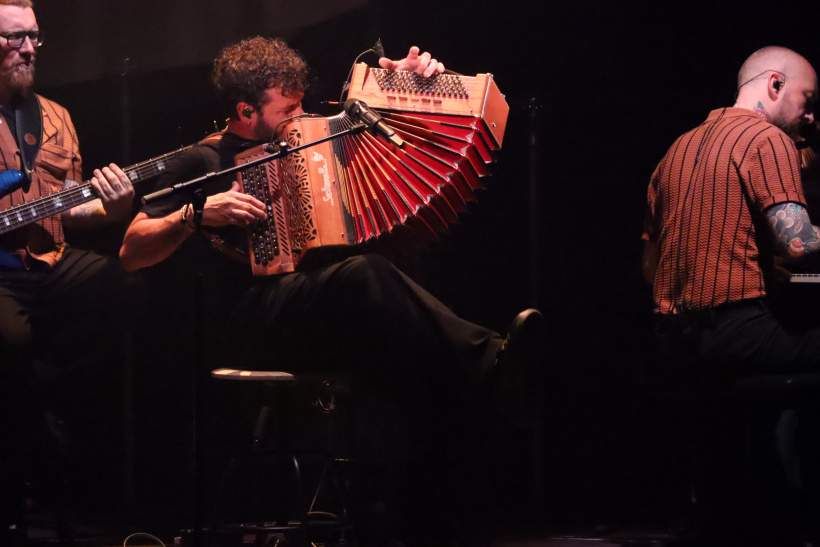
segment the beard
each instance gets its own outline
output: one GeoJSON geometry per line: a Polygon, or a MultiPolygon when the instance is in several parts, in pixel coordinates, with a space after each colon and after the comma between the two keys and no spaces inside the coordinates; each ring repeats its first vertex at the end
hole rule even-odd
{"type": "Polygon", "coordinates": [[[795,141],[810,122],[804,117],[805,110],[798,108],[788,100],[772,117],[771,123],[783,131],[795,141]]]}
{"type": "Polygon", "coordinates": [[[35,68],[34,58],[26,62],[21,62],[8,69],[4,70],[0,74],[0,85],[10,92],[11,96],[16,97],[22,96],[32,88],[34,80],[35,68]]]}
{"type": "Polygon", "coordinates": [[[803,128],[806,124],[802,119],[797,121],[787,122],[784,120],[779,120],[775,119],[772,123],[779,128],[795,141],[801,134],[803,128]]]}
{"type": "Polygon", "coordinates": [[[274,133],[274,127],[272,127],[261,117],[258,119],[253,131],[255,140],[261,142],[272,142],[275,136],[274,133]]]}

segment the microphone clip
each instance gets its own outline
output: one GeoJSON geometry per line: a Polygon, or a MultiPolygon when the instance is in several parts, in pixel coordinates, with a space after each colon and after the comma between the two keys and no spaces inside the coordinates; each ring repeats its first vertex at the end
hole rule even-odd
{"type": "Polygon", "coordinates": [[[289,147],[288,143],[284,140],[280,139],[280,140],[265,144],[263,149],[266,153],[271,154],[279,152],[285,152],[289,147]]]}
{"type": "Polygon", "coordinates": [[[344,110],[347,115],[355,121],[365,124],[370,132],[374,135],[386,141],[399,148],[403,148],[404,142],[395,131],[384,122],[380,114],[376,111],[368,107],[366,103],[355,97],[344,102],[344,110]]]}

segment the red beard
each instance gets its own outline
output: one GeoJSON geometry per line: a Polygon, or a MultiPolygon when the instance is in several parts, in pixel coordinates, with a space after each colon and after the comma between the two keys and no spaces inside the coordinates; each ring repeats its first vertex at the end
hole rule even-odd
{"type": "Polygon", "coordinates": [[[15,95],[23,94],[31,88],[33,84],[35,69],[33,58],[28,64],[24,63],[17,64],[9,70],[3,72],[0,76],[0,85],[4,86],[8,89],[15,95]]]}

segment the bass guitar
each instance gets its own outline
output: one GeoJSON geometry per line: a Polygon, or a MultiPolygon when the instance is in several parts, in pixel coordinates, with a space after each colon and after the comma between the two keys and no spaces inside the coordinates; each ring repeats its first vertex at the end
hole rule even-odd
{"type": "MultiPolygon", "coordinates": [[[[97,198],[97,194],[90,182],[85,182],[77,186],[56,192],[32,201],[14,206],[0,212],[0,236],[35,222],[49,217],[97,198]]],[[[123,169],[133,184],[154,178],[165,170],[169,161],[188,150],[192,146],[187,146],[123,169]]],[[[21,171],[8,170],[0,173],[0,198],[21,187],[24,176],[21,171]]],[[[23,267],[21,261],[0,248],[0,268],[19,269],[23,267]]]]}
{"type": "MultiPolygon", "coordinates": [[[[51,194],[29,202],[17,205],[0,212],[0,235],[4,234],[29,224],[49,217],[97,198],[95,191],[90,182],[85,182],[80,185],[51,194]]],[[[152,178],[163,172],[167,166],[168,161],[179,155],[192,146],[188,146],[139,163],[122,170],[129,176],[132,183],[138,183],[152,178]]],[[[0,178],[0,198],[17,188],[20,184],[8,183],[4,185],[0,178]]],[[[5,171],[1,176],[14,171],[5,171]]]]}

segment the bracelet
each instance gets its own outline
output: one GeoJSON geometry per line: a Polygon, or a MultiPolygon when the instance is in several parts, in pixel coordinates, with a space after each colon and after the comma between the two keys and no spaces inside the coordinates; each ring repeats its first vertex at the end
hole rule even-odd
{"type": "Polygon", "coordinates": [[[194,231],[193,227],[188,223],[187,215],[189,210],[190,204],[185,204],[180,210],[180,220],[181,224],[190,230],[194,231]]]}

